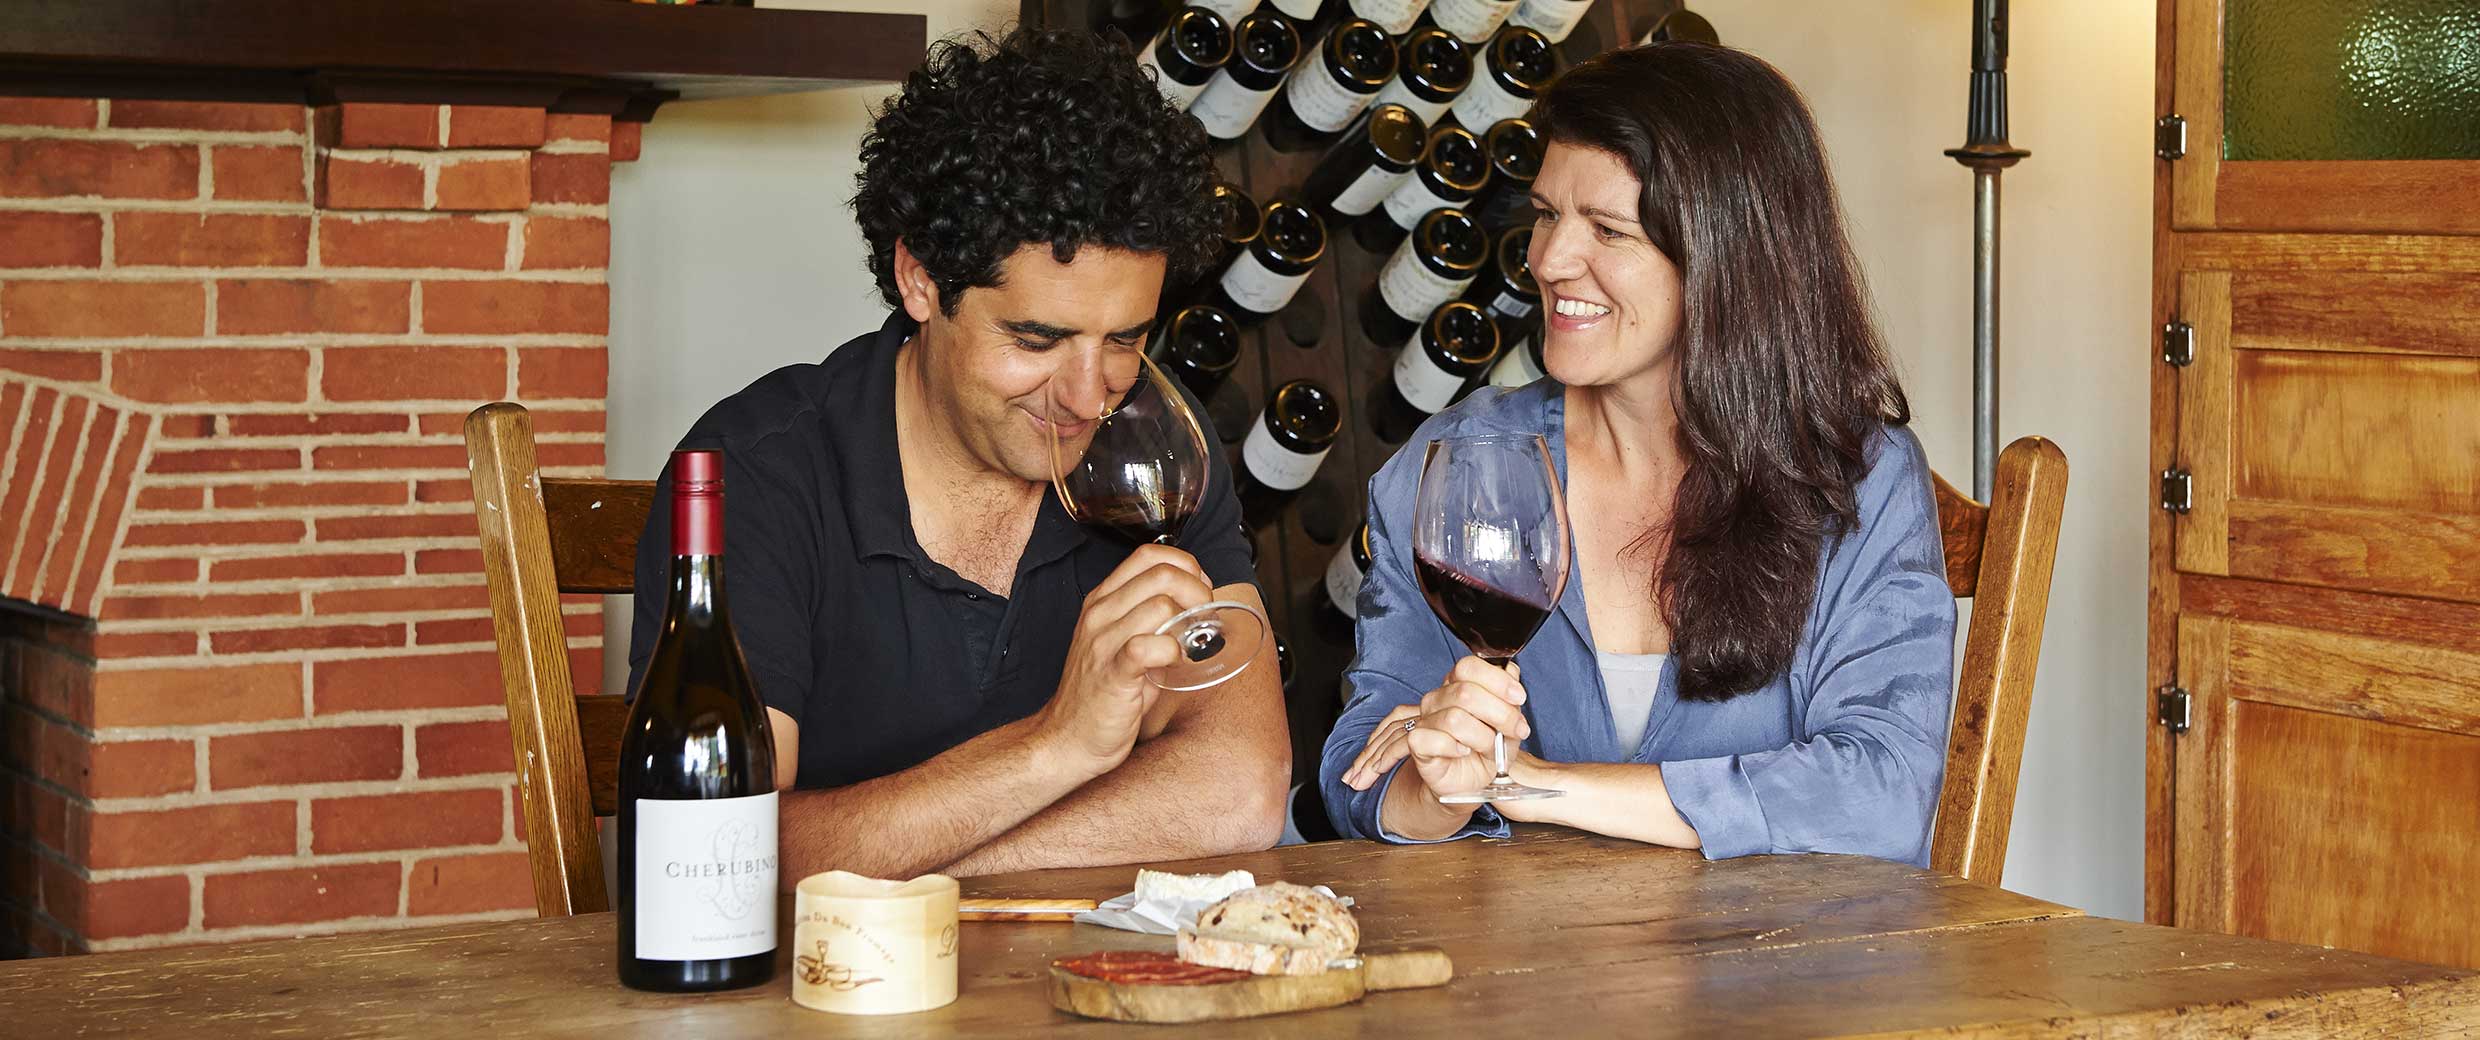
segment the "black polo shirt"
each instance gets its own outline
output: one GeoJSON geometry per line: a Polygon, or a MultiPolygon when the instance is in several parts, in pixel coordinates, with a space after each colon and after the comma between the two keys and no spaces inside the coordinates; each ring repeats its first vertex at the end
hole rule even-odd
{"type": "MultiPolygon", "coordinates": [[[[678,447],[722,450],[725,464],[725,592],[734,628],[765,703],[800,722],[799,788],[839,787],[912,767],[976,735],[1033,713],[1054,695],[1084,597],[1133,551],[1131,543],[1072,522],[1053,495],[1046,495],[1020,558],[1011,597],[998,597],[928,557],[913,534],[896,441],[895,360],[916,325],[899,310],[878,331],[848,341],[823,361],[776,370],[706,412],[678,447]]],[[[1242,533],[1228,462],[1216,451],[1209,500],[1181,538],[1216,586],[1253,581],[1252,555],[1242,533]]],[[[630,690],[642,675],[667,598],[670,527],[668,466],[638,545],[630,690]]]]}

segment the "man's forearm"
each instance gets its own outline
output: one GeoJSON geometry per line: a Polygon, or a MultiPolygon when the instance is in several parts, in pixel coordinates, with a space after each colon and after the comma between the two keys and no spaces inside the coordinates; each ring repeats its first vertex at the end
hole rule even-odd
{"type": "Polygon", "coordinates": [[[1074,790],[1091,776],[1036,740],[1034,720],[1026,719],[994,729],[912,768],[840,788],[782,792],[780,815],[781,879],[787,888],[813,873],[839,868],[872,877],[903,879],[934,870],[979,847],[1074,790]]]}

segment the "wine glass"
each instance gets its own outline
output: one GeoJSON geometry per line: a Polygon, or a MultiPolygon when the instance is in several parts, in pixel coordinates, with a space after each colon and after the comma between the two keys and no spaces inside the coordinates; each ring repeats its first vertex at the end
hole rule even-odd
{"type": "MultiPolygon", "coordinates": [[[[1504,669],[1546,620],[1563,593],[1570,571],[1569,527],[1562,496],[1544,437],[1528,434],[1466,437],[1433,441],[1428,447],[1417,495],[1412,530],[1417,580],[1430,607],[1474,655],[1504,669]]],[[[1462,804],[1558,797],[1565,792],[1519,784],[1508,777],[1506,738],[1502,731],[1494,742],[1496,775],[1490,784],[1472,793],[1441,796],[1440,802],[1462,804]]]]}
{"type": "MultiPolygon", "coordinates": [[[[1137,543],[1176,544],[1182,529],[1207,499],[1212,448],[1186,399],[1154,363],[1140,354],[1138,379],[1109,410],[1088,421],[1083,414],[1094,409],[1062,401],[1059,382],[1052,383],[1050,428],[1055,492],[1068,513],[1078,522],[1107,529],[1137,543]]],[[[1257,610],[1228,600],[1208,602],[1178,614],[1155,631],[1175,636],[1182,649],[1182,660],[1153,672],[1152,681],[1166,689],[1185,692],[1212,687],[1242,673],[1258,651],[1269,627],[1257,610]]]]}

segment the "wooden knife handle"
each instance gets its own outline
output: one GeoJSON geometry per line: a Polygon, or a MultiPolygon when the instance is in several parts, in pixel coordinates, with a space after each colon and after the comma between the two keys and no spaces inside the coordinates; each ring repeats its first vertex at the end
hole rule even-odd
{"type": "Polygon", "coordinates": [[[1410,949],[1363,955],[1364,986],[1367,991],[1396,990],[1442,986],[1453,978],[1453,963],[1444,951],[1434,948],[1410,949]]]}

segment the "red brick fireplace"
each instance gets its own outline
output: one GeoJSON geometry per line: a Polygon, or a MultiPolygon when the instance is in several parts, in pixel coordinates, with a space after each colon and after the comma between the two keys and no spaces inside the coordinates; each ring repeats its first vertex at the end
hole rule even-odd
{"type": "MultiPolygon", "coordinates": [[[[534,408],[542,464],[562,476],[602,473],[610,163],[635,157],[638,124],[526,108],[373,104],[327,106],[0,97],[0,528],[0,955],[101,950],[531,914],[531,900],[459,424],[475,404],[509,398],[534,408]]],[[[582,599],[569,606],[579,682],[599,676],[600,606],[582,599]]]]}

